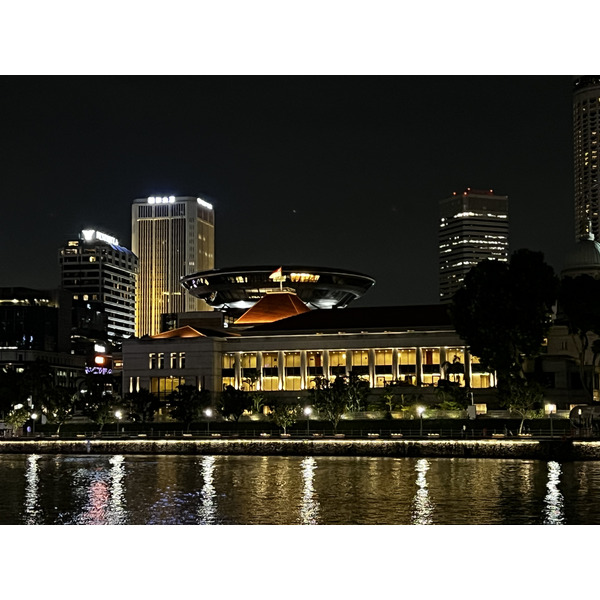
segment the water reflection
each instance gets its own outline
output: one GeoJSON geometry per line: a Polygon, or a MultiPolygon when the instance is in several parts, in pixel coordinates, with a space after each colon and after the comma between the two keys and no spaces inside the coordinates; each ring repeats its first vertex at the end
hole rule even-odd
{"type": "Polygon", "coordinates": [[[560,482],[561,468],[560,464],[551,460],[548,464],[548,481],[546,485],[547,493],[544,502],[545,506],[544,511],[544,524],[564,524],[564,499],[562,494],[558,488],[560,482]]]}
{"type": "Polygon", "coordinates": [[[107,513],[107,524],[125,524],[127,520],[124,479],[125,475],[125,457],[122,455],[115,455],[108,461],[111,465],[109,474],[112,484],[110,488],[110,495],[107,513]]]}
{"type": "Polygon", "coordinates": [[[199,524],[217,524],[217,505],[216,501],[217,495],[216,490],[213,484],[214,480],[215,460],[215,456],[204,456],[201,461],[201,471],[204,483],[200,493],[201,501],[201,505],[198,512],[199,524]]]}
{"type": "Polygon", "coordinates": [[[416,483],[418,488],[413,501],[414,508],[412,518],[412,524],[423,525],[428,525],[433,523],[433,516],[434,506],[429,496],[426,474],[429,469],[430,464],[427,459],[418,459],[415,468],[417,475],[416,483]]]}
{"type": "Polygon", "coordinates": [[[302,501],[300,509],[300,523],[310,525],[318,524],[319,511],[320,507],[317,494],[314,485],[314,481],[315,471],[317,467],[317,463],[314,457],[307,457],[302,460],[301,465],[301,471],[303,483],[303,490],[302,501]]]}
{"type": "Polygon", "coordinates": [[[38,462],[41,455],[31,455],[27,457],[25,476],[26,481],[25,500],[25,523],[32,525],[38,524],[42,522],[42,513],[39,501],[39,467],[38,462]]]}

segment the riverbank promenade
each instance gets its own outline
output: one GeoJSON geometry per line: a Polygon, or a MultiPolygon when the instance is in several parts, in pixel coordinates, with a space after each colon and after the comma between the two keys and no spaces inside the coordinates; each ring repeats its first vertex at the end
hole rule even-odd
{"type": "Polygon", "coordinates": [[[383,438],[377,435],[359,439],[344,436],[286,437],[268,436],[253,438],[211,436],[195,437],[183,434],[179,437],[174,436],[151,438],[146,437],[78,437],[74,439],[40,438],[5,439],[0,442],[0,454],[165,454],[220,455],[340,456],[502,458],[552,460],[600,460],[600,441],[577,439],[562,437],[528,437],[518,438],[494,437],[486,439],[452,439],[435,437],[406,439],[399,437],[383,438]]]}

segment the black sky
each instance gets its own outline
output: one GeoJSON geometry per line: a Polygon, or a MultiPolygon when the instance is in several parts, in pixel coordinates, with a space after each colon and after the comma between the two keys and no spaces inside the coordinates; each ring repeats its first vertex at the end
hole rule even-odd
{"type": "Polygon", "coordinates": [[[132,199],[152,195],[202,195],[214,201],[216,216],[216,267],[290,263],[351,269],[373,276],[378,284],[359,302],[363,305],[420,304],[438,302],[437,232],[439,199],[468,187],[490,189],[510,197],[511,250],[525,247],[542,251],[556,270],[574,239],[570,76],[319,76],[56,77],[3,77],[0,97],[3,206],[0,222],[0,286],[56,287],[59,283],[58,248],[84,228],[98,228],[114,235],[130,248],[130,212],[132,199]]]}

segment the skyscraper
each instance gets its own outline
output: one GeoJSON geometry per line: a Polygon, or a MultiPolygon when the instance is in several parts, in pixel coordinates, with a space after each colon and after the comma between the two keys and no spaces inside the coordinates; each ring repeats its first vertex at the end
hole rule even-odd
{"type": "Polygon", "coordinates": [[[450,301],[455,292],[460,288],[466,275],[471,268],[485,259],[508,260],[508,236],[509,230],[508,207],[508,197],[494,194],[492,190],[474,190],[468,188],[463,193],[456,193],[440,202],[439,255],[439,293],[441,302],[450,301]]]}
{"type": "Polygon", "coordinates": [[[94,230],[83,230],[78,239],[70,240],[60,251],[61,288],[70,292],[72,300],[74,333],[83,337],[97,338],[116,343],[135,334],[135,298],[138,261],[136,256],[128,249],[120,245],[117,239],[100,231],[94,230]]]}
{"type": "Polygon", "coordinates": [[[132,207],[132,249],[139,259],[139,273],[136,309],[136,337],[160,333],[161,314],[211,310],[206,303],[188,294],[179,281],[184,275],[214,268],[214,210],[210,203],[198,197],[153,196],[148,198],[134,200],[132,207]]]}
{"type": "Polygon", "coordinates": [[[600,239],[600,221],[599,217],[600,201],[600,192],[598,184],[598,144],[600,129],[600,76],[579,76],[574,79],[573,104],[574,164],[575,223],[576,233],[576,241],[588,239],[589,233],[593,233],[595,239],[600,239]]]}

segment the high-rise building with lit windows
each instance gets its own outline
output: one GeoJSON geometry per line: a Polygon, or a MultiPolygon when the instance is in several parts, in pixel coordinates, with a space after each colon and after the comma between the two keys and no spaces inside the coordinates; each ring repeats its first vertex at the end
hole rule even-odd
{"type": "Polygon", "coordinates": [[[135,330],[135,300],[137,269],[138,264],[137,257],[128,249],[120,245],[117,239],[100,231],[88,229],[81,232],[78,239],[70,240],[60,251],[61,288],[71,293],[72,305],[73,335],[90,338],[97,338],[116,343],[133,335],[135,330]]]}
{"type": "Polygon", "coordinates": [[[181,285],[181,278],[187,274],[214,268],[215,217],[212,204],[199,197],[155,196],[134,200],[132,207],[132,249],[139,259],[139,272],[136,308],[136,337],[160,334],[161,315],[212,309],[203,301],[190,295],[181,285]]]}
{"type": "Polygon", "coordinates": [[[574,166],[575,223],[576,233],[576,241],[589,239],[589,233],[593,234],[596,240],[600,239],[600,221],[599,217],[600,203],[600,193],[598,177],[598,144],[600,137],[600,76],[579,76],[574,79],[573,104],[574,166]]]}
{"type": "Polygon", "coordinates": [[[460,193],[454,192],[453,195],[440,202],[439,255],[439,293],[441,302],[448,302],[460,287],[470,269],[483,260],[492,259],[508,261],[508,238],[509,230],[508,207],[508,197],[494,194],[493,190],[476,190],[468,188],[460,193]]]}

